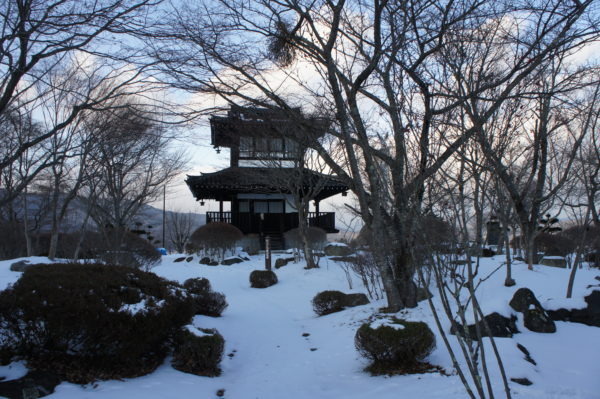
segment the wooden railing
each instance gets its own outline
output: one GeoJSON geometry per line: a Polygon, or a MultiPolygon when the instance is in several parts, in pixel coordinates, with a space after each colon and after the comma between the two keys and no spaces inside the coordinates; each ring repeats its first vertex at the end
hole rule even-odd
{"type": "Polygon", "coordinates": [[[206,223],[221,222],[228,223],[232,223],[232,213],[230,212],[207,212],[206,217],[206,223]]]}
{"type": "MultiPolygon", "coordinates": [[[[206,217],[206,223],[223,222],[232,224],[236,226],[246,233],[253,232],[258,232],[258,229],[261,224],[260,215],[256,214],[247,214],[249,213],[239,214],[233,221],[231,212],[207,212],[206,217]]],[[[309,226],[322,228],[328,232],[335,232],[335,212],[309,212],[307,216],[309,226]]],[[[282,215],[282,226],[284,232],[293,228],[298,227],[298,218],[297,213],[287,213],[282,215]]]]}

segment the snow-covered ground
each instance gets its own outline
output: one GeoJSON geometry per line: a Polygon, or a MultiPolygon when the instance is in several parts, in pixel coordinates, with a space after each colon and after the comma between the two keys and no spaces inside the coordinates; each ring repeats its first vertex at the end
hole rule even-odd
{"type": "MultiPolygon", "coordinates": [[[[251,270],[264,268],[264,259],[258,256],[239,264],[215,267],[200,265],[196,257],[192,262],[173,263],[177,255],[169,255],[152,271],[166,278],[182,282],[191,277],[207,277],[215,290],[225,293],[229,306],[220,318],[198,316],[193,320],[196,327],[217,328],[226,340],[225,355],[222,362],[223,375],[216,378],[199,377],[174,370],[168,360],[151,375],[124,381],[103,381],[86,387],[63,382],[49,398],[76,399],[188,398],[201,399],[217,398],[217,391],[223,389],[226,399],[309,399],[332,398],[354,399],[421,398],[467,398],[459,378],[453,371],[450,358],[438,332],[426,300],[417,308],[401,312],[398,317],[427,322],[436,334],[437,347],[427,360],[446,369],[449,376],[436,373],[387,377],[373,377],[363,371],[367,363],[354,348],[354,335],[360,324],[386,303],[381,301],[316,318],[310,300],[320,291],[334,289],[346,292],[364,292],[359,280],[354,278],[354,289],[350,291],[344,272],[336,262],[323,259],[319,269],[304,270],[302,263],[291,263],[276,271],[280,283],[266,289],[251,289],[248,278],[251,270]]],[[[558,321],[555,334],[541,334],[527,331],[520,317],[517,325],[521,332],[512,338],[495,338],[509,378],[528,378],[534,385],[523,386],[510,381],[512,397],[588,399],[600,398],[600,328],[558,321]],[[527,362],[517,347],[518,342],[529,350],[537,366],[527,362]]],[[[580,306],[591,285],[600,283],[594,277],[600,275],[600,270],[579,269],[572,300],[563,300],[570,270],[536,266],[534,271],[528,271],[526,265],[517,263],[513,273],[518,285],[508,288],[503,286],[504,277],[502,268],[479,287],[479,299],[486,314],[496,311],[508,315],[511,311],[507,303],[519,287],[531,288],[543,305],[580,306]]],[[[0,288],[15,281],[21,274],[8,269],[13,261],[0,261],[0,288]]],[[[21,363],[0,368],[0,376],[13,379],[21,376],[27,371],[21,363]]],[[[491,271],[501,263],[502,257],[482,259],[482,272],[491,271]]],[[[497,397],[503,397],[502,385],[497,368],[490,365],[497,397]]],[[[455,337],[448,334],[450,340],[459,353],[455,337]]],[[[445,330],[449,331],[449,322],[443,320],[445,330]]],[[[488,344],[487,353],[493,353],[488,344]]],[[[490,357],[488,365],[495,361],[490,357]]]]}

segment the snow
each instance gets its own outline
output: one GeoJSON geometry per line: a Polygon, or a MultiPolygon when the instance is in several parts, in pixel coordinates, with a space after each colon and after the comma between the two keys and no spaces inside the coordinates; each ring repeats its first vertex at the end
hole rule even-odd
{"type": "MultiPolygon", "coordinates": [[[[208,277],[214,290],[226,294],[229,306],[219,318],[196,315],[188,329],[216,328],[226,341],[221,376],[216,378],[201,377],[173,370],[169,359],[153,373],[139,378],[120,381],[112,380],[84,386],[62,382],[49,399],[126,399],[141,397],[150,399],[177,398],[215,398],[217,390],[224,389],[226,399],[314,399],[329,398],[362,399],[368,398],[389,399],[402,397],[460,399],[467,397],[436,325],[427,301],[420,302],[418,307],[379,319],[373,323],[388,323],[392,316],[427,323],[436,335],[437,347],[426,360],[445,369],[450,376],[434,373],[388,377],[373,377],[363,371],[368,363],[354,348],[354,335],[360,325],[370,320],[386,302],[381,300],[318,318],[312,310],[311,300],[319,291],[365,292],[358,278],[353,277],[353,290],[349,289],[345,273],[337,262],[323,258],[318,269],[304,270],[304,263],[291,263],[276,271],[279,283],[266,289],[250,289],[249,275],[252,270],[264,268],[264,256],[250,256],[251,260],[230,266],[209,267],[199,264],[196,256],[192,262],[173,263],[180,254],[167,255],[153,271],[165,278],[182,282],[191,277],[208,277]]],[[[512,338],[495,338],[508,378],[528,378],[534,385],[524,386],[509,382],[513,398],[600,399],[600,328],[574,323],[556,322],[557,332],[553,334],[533,333],[524,327],[522,317],[507,305],[517,288],[529,287],[544,307],[585,307],[582,297],[590,293],[588,286],[600,283],[594,278],[600,271],[586,268],[578,270],[572,299],[564,300],[570,270],[540,266],[528,271],[525,263],[515,263],[512,270],[517,286],[504,287],[504,268],[492,273],[504,260],[503,256],[481,259],[479,278],[489,277],[477,288],[479,302],[485,314],[497,311],[505,315],[516,314],[519,333],[512,338]],[[516,343],[526,346],[537,365],[528,363],[516,343]]],[[[503,397],[502,383],[489,340],[483,339],[496,397],[503,397]]],[[[11,261],[0,261],[0,287],[13,283],[21,274],[9,271],[11,261]]],[[[0,368],[0,376],[15,378],[26,371],[21,363],[0,368]]],[[[449,321],[443,316],[436,289],[432,288],[434,306],[439,309],[444,330],[449,331],[449,321]]],[[[461,352],[455,336],[447,336],[459,360],[461,352]]]]}
{"type": "Polygon", "coordinates": [[[378,319],[370,323],[370,328],[372,329],[376,329],[382,326],[390,327],[395,329],[397,330],[401,330],[405,329],[404,325],[397,323],[396,324],[393,320],[385,319],[378,319]]]}
{"type": "Polygon", "coordinates": [[[327,242],[327,246],[347,247],[349,246],[345,243],[339,242],[329,242],[328,244],[327,242]]]}

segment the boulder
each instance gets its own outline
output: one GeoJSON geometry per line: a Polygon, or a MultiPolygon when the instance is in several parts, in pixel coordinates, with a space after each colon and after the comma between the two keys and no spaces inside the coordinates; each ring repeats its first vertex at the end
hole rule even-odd
{"type": "Polygon", "coordinates": [[[228,266],[239,263],[242,263],[244,260],[239,257],[230,257],[232,258],[223,259],[225,260],[221,261],[221,265],[226,265],[228,266]]]}
{"type": "Polygon", "coordinates": [[[290,258],[277,258],[275,261],[274,267],[277,269],[282,268],[280,267],[286,266],[289,262],[294,261],[294,258],[292,257],[290,258]]]}
{"type": "Polygon", "coordinates": [[[364,305],[369,304],[370,302],[367,296],[363,293],[352,293],[350,294],[346,294],[345,298],[344,303],[346,307],[352,307],[364,305]]]}
{"type": "Polygon", "coordinates": [[[533,384],[529,379],[525,378],[510,378],[510,380],[518,384],[526,386],[529,386],[533,384]]]}
{"type": "Polygon", "coordinates": [[[176,263],[184,261],[187,258],[185,257],[180,257],[176,258],[173,262],[176,263]]]}
{"type": "Polygon", "coordinates": [[[564,321],[581,323],[586,325],[600,327],[600,290],[594,290],[587,296],[584,299],[587,304],[587,307],[582,309],[560,309],[552,311],[548,311],[550,318],[556,321],[564,321]]]}
{"type": "Polygon", "coordinates": [[[49,372],[45,371],[34,370],[29,372],[25,376],[15,380],[5,381],[0,381],[0,396],[12,399],[19,399],[27,397],[32,398],[40,398],[54,393],[55,387],[61,383],[59,377],[49,372]]]}
{"type": "Polygon", "coordinates": [[[515,311],[523,313],[525,327],[532,331],[542,333],[552,333],[556,332],[556,327],[554,322],[552,319],[541,305],[531,290],[527,288],[520,288],[515,293],[509,304],[515,311]]]}
{"type": "Polygon", "coordinates": [[[529,362],[534,365],[538,365],[537,364],[533,358],[531,357],[530,353],[526,347],[518,343],[517,342],[517,347],[525,356],[525,360],[529,362]]]}
{"type": "Polygon", "coordinates": [[[492,257],[496,255],[496,252],[491,249],[487,248],[482,248],[481,253],[481,257],[492,257]]]}
{"type": "Polygon", "coordinates": [[[327,256],[335,256],[340,257],[347,256],[353,253],[352,249],[346,245],[341,243],[333,243],[325,246],[324,250],[324,254],[327,256]]]}
{"type": "MultiPolygon", "coordinates": [[[[510,319],[503,316],[496,312],[495,312],[483,317],[489,327],[489,335],[484,323],[480,321],[480,329],[483,337],[490,335],[494,337],[512,337],[514,334],[519,332],[516,326],[516,317],[512,316],[510,319]]],[[[476,340],[477,338],[476,326],[473,324],[467,326],[471,339],[476,340]]],[[[460,335],[464,335],[464,326],[457,324],[457,328],[452,327],[450,333],[453,334],[459,333],[460,335]]]]}
{"type": "Polygon", "coordinates": [[[566,268],[567,266],[567,262],[565,258],[556,256],[552,256],[550,257],[545,257],[541,259],[539,263],[542,265],[561,268],[566,268]]]}
{"type": "Polygon", "coordinates": [[[208,265],[212,262],[211,261],[209,257],[205,257],[201,258],[199,262],[201,264],[208,265]]]}
{"type": "Polygon", "coordinates": [[[189,256],[185,259],[186,261],[187,262],[191,262],[193,260],[193,256],[189,256]]]}
{"type": "Polygon", "coordinates": [[[518,312],[522,313],[529,309],[531,305],[535,306],[537,308],[543,308],[539,302],[536,298],[533,292],[528,288],[519,288],[514,294],[509,304],[511,308],[518,312]]]}
{"type": "Polygon", "coordinates": [[[24,272],[27,268],[31,266],[29,260],[20,260],[22,261],[18,261],[11,264],[10,269],[11,271],[20,272],[24,272]]]}
{"type": "Polygon", "coordinates": [[[531,331],[541,333],[552,333],[556,332],[556,326],[554,322],[542,307],[537,308],[532,305],[530,309],[527,309],[524,313],[524,323],[525,327],[531,331]]]}
{"type": "Polygon", "coordinates": [[[276,284],[278,281],[276,274],[270,270],[253,270],[250,275],[250,282],[252,288],[266,288],[276,284]]]}

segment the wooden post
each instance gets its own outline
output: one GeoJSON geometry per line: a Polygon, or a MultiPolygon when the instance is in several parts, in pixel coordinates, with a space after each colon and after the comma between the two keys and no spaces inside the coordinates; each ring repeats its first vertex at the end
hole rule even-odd
{"type": "Polygon", "coordinates": [[[266,270],[271,270],[271,253],[270,236],[267,235],[265,238],[265,266],[266,270]]]}
{"type": "Polygon", "coordinates": [[[316,213],[317,218],[319,216],[320,208],[319,210],[319,205],[320,201],[316,201],[316,200],[314,201],[316,213]]]}
{"type": "Polygon", "coordinates": [[[219,202],[219,221],[221,222],[225,221],[223,219],[223,202],[221,199],[219,202]]]}

